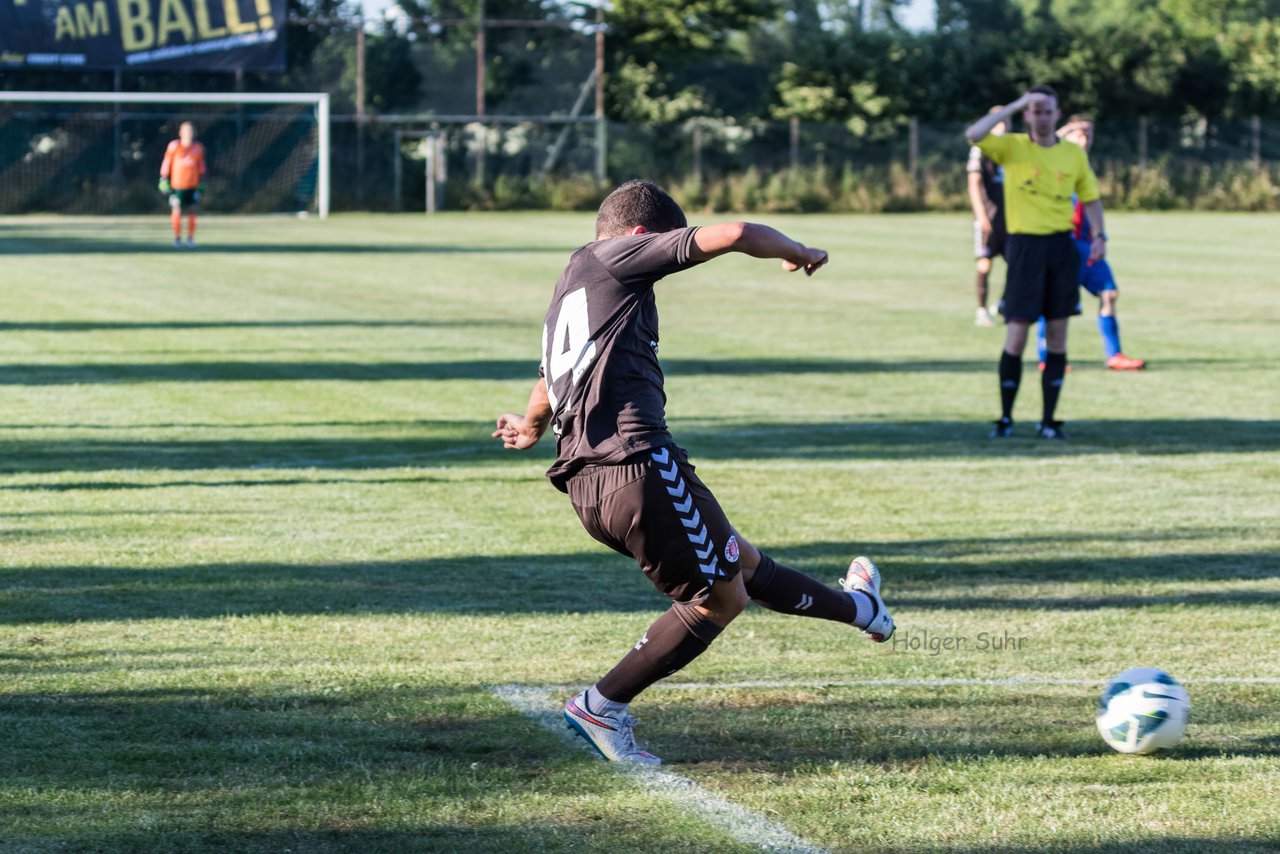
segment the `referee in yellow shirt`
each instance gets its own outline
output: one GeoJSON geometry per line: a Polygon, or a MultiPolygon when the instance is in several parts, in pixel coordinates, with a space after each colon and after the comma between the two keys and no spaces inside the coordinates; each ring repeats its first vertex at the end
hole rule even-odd
{"type": "Polygon", "coordinates": [[[1105,257],[1106,236],[1096,177],[1082,148],[1058,138],[1055,131],[1060,114],[1056,92],[1050,86],[1035,86],[1013,103],[974,122],[966,131],[966,138],[989,158],[1004,167],[1005,216],[1009,236],[1006,245],[1007,277],[1000,308],[1006,323],[1006,338],[999,366],[1002,414],[991,433],[991,438],[1007,438],[1013,435],[1012,411],[1021,380],[1023,354],[1031,325],[1042,316],[1046,319],[1047,356],[1042,376],[1043,416],[1037,428],[1038,437],[1065,440],[1062,423],[1054,417],[1066,370],[1066,348],[1069,317],[1081,313],[1079,302],[1080,261],[1072,239],[1073,193],[1080,200],[1094,236],[1088,264],[1105,257]],[[994,127],[1021,111],[1029,133],[990,134],[994,127]]]}

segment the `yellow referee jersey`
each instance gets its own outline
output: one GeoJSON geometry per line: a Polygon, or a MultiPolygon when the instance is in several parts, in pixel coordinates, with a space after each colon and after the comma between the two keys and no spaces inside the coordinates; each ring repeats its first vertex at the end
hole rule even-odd
{"type": "Polygon", "coordinates": [[[1008,234],[1044,235],[1073,230],[1073,193],[1083,204],[1099,199],[1096,176],[1090,166],[1085,151],[1076,144],[1062,140],[1047,148],[1036,143],[1026,134],[1012,133],[1000,136],[988,135],[976,145],[984,154],[1004,168],[1004,204],[1008,234]]]}

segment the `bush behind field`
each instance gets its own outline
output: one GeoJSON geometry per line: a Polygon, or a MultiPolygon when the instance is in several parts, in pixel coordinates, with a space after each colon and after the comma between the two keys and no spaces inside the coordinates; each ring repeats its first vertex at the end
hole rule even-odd
{"type": "MultiPolygon", "coordinates": [[[[751,167],[742,172],[701,178],[691,175],[664,182],[679,202],[691,211],[708,212],[878,213],[967,210],[969,206],[962,171],[926,170],[915,180],[903,164],[880,166],[831,168],[823,164],[773,171],[751,167]]],[[[1106,206],[1118,210],[1175,210],[1280,212],[1280,165],[1264,165],[1260,170],[1247,163],[1205,164],[1164,160],[1146,166],[1130,165],[1101,169],[1100,186],[1106,206]]],[[[462,181],[450,184],[446,206],[452,209],[481,210],[539,210],[594,211],[603,195],[590,176],[545,177],[502,175],[484,187],[462,181]]]]}

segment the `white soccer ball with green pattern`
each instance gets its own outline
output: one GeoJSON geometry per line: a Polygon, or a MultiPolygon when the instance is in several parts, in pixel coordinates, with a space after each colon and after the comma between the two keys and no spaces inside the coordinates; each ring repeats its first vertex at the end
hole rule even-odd
{"type": "Polygon", "coordinates": [[[1172,747],[1181,739],[1189,719],[1190,701],[1187,691],[1167,673],[1153,668],[1133,668],[1113,678],[1101,695],[1096,715],[1096,724],[1104,740],[1114,749],[1122,753],[1147,754],[1172,747]]]}

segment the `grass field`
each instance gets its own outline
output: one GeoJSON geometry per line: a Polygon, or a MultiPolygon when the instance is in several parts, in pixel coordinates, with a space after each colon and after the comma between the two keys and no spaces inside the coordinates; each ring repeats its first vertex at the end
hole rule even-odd
{"type": "Polygon", "coordinates": [[[769,218],[804,241],[831,249],[832,264],[811,280],[782,275],[771,262],[726,258],[658,285],[671,427],[739,529],[781,561],[833,581],[859,552],[879,561],[901,636],[921,646],[874,647],[843,626],[749,609],[701,660],[635,702],[639,740],[665,759],[669,785],[618,771],[550,731],[559,702],[609,668],[665,606],[632,564],[593,543],[543,474],[552,448],[504,453],[488,436],[495,414],[523,407],[538,357],[542,312],[567,252],[590,236],[588,215],[454,215],[204,221],[201,249],[171,250],[165,219],[0,219],[0,852],[496,852],[824,850],[834,852],[1260,852],[1280,849],[1280,221],[1273,216],[1115,215],[1109,219],[1126,351],[1152,362],[1144,374],[1106,373],[1091,310],[1072,326],[1070,374],[1060,409],[1073,440],[1052,445],[1029,438],[1040,400],[1033,364],[1018,407],[1022,438],[990,444],[1001,331],[973,328],[968,223],[961,215],[769,218]],[[1093,698],[1107,677],[1136,664],[1166,668],[1192,692],[1192,727],[1173,753],[1141,759],[1111,753],[1093,729],[1093,698]],[[737,835],[688,806],[688,795],[742,808],[750,828],[737,835]],[[751,834],[766,825],[793,835],[781,844],[751,834]],[[930,650],[926,638],[954,638],[960,649],[930,650]]]}

